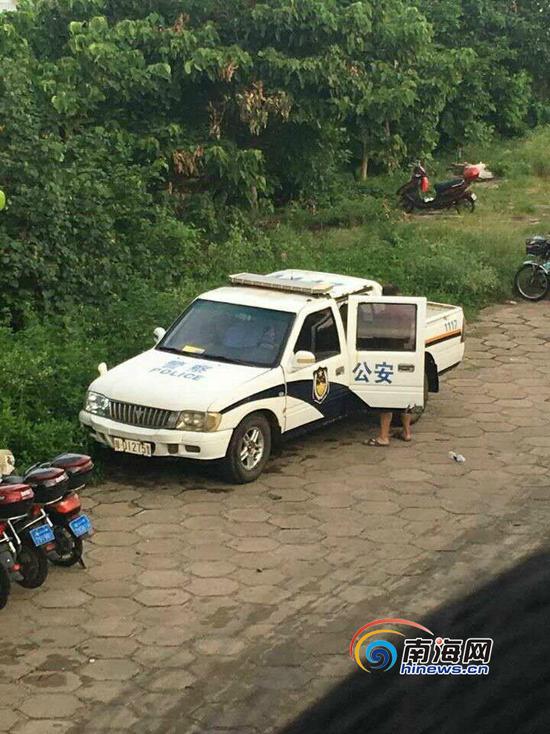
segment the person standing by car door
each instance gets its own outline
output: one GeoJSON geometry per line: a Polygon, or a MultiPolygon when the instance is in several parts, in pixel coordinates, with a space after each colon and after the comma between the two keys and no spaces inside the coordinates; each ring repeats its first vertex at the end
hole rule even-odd
{"type": "MultiPolygon", "coordinates": [[[[393,416],[393,412],[382,410],[379,415],[380,425],[379,436],[366,440],[365,445],[376,447],[385,447],[389,446],[392,436],[409,443],[412,439],[412,434],[411,430],[412,420],[412,415],[410,411],[406,410],[399,411],[401,418],[402,427],[392,432],[391,428],[393,416]]],[[[387,325],[393,327],[403,335],[403,333],[410,333],[410,322],[403,318],[403,310],[398,306],[388,304],[384,309],[384,317],[387,325]]],[[[382,295],[386,297],[399,296],[400,292],[398,286],[391,284],[384,285],[382,295]]]]}

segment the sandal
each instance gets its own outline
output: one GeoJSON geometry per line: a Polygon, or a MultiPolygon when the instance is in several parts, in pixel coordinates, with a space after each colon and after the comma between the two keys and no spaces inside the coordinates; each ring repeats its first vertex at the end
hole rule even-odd
{"type": "Polygon", "coordinates": [[[364,442],[365,445],[373,447],[382,447],[387,448],[390,444],[382,443],[376,438],[372,438],[364,442]]]}

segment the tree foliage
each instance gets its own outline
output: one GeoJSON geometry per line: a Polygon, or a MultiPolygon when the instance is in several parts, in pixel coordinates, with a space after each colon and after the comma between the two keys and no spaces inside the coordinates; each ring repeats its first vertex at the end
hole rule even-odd
{"type": "Polygon", "coordinates": [[[268,207],[295,198],[314,199],[346,167],[365,179],[370,170],[390,170],[413,158],[431,154],[439,144],[458,148],[468,139],[492,133],[515,134],[547,115],[550,72],[550,10],[542,0],[263,0],[20,0],[18,12],[0,15],[0,187],[7,193],[8,207],[0,216],[0,307],[17,327],[29,310],[59,310],[76,299],[98,302],[105,292],[121,295],[134,275],[165,288],[177,283],[183,273],[201,278],[207,271],[222,212],[268,207]]]}

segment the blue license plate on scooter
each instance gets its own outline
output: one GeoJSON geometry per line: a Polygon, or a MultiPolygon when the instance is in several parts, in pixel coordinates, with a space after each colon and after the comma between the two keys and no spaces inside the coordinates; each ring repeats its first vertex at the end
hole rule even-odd
{"type": "Polygon", "coordinates": [[[92,525],[90,519],[85,515],[80,515],[80,516],[69,522],[69,526],[74,535],[78,538],[88,534],[92,534],[92,525]]]}
{"type": "Polygon", "coordinates": [[[39,547],[51,542],[55,542],[55,537],[52,528],[48,525],[44,524],[30,530],[30,535],[33,542],[35,546],[39,547]]]}

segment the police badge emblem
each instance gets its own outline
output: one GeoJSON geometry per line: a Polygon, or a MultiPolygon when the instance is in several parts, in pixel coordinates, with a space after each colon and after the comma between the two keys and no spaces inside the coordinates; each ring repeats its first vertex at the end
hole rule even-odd
{"type": "Polygon", "coordinates": [[[315,371],[313,375],[313,401],[319,404],[323,403],[329,393],[330,385],[328,375],[328,368],[325,367],[321,367],[315,371]]]}

